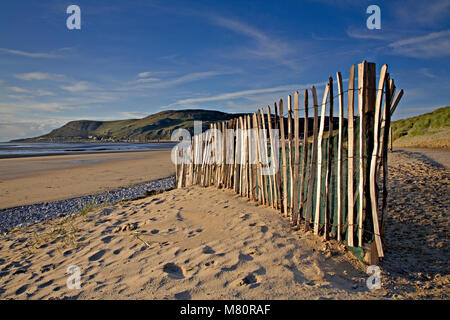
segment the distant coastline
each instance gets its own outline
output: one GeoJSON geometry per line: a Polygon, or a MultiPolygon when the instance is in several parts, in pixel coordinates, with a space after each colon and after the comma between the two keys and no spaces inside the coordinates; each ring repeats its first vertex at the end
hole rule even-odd
{"type": "Polygon", "coordinates": [[[63,142],[65,143],[49,142],[42,143],[36,142],[25,143],[15,142],[0,143],[0,159],[49,156],[64,155],[93,154],[110,153],[135,152],[142,152],[155,150],[168,149],[176,145],[176,142],[163,141],[165,142],[153,143],[135,143],[113,142],[63,142]]]}

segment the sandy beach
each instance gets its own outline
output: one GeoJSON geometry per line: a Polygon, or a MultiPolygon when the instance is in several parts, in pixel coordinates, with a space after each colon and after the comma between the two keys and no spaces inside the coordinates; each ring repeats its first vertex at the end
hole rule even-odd
{"type": "Polygon", "coordinates": [[[240,197],[228,190],[194,187],[169,191],[133,201],[124,201],[114,205],[14,231],[2,237],[0,241],[0,299],[15,299],[409,299],[449,299],[450,278],[448,266],[449,208],[450,200],[448,193],[449,170],[442,166],[437,166],[414,153],[397,151],[389,155],[389,207],[385,233],[386,255],[381,264],[382,288],[370,291],[366,285],[366,267],[337,242],[323,243],[321,239],[311,234],[292,230],[286,220],[273,210],[256,204],[240,197]],[[74,265],[80,268],[81,276],[81,290],[71,290],[65,285],[68,278],[67,268],[74,265]]]}
{"type": "Polygon", "coordinates": [[[170,158],[170,150],[155,150],[142,152],[116,152],[78,155],[63,155],[5,159],[0,159],[0,209],[37,203],[54,201],[101,192],[161,178],[174,174],[174,167],[170,158]]]}
{"type": "Polygon", "coordinates": [[[419,157],[422,161],[427,162],[432,162],[436,166],[443,166],[449,169],[450,167],[450,150],[446,149],[421,148],[403,148],[394,148],[395,151],[400,151],[406,153],[413,153],[415,157],[419,157]]]}

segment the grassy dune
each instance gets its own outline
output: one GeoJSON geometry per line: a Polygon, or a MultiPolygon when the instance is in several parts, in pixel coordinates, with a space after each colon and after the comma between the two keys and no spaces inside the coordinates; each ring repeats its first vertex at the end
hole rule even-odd
{"type": "Polygon", "coordinates": [[[450,149],[450,106],[446,106],[435,110],[433,112],[410,118],[396,121],[392,123],[394,146],[399,147],[441,148],[450,149]]]}

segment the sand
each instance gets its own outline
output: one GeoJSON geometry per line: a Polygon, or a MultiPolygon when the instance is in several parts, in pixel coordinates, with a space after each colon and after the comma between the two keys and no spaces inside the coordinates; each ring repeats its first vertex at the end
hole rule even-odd
{"type": "Polygon", "coordinates": [[[449,299],[448,245],[449,221],[448,170],[424,162],[411,154],[396,152],[390,155],[390,194],[389,215],[386,227],[386,256],[380,265],[382,288],[371,291],[366,287],[366,267],[336,242],[324,243],[316,236],[292,230],[286,220],[271,208],[259,206],[226,190],[196,187],[174,190],[138,200],[123,202],[79,215],[72,219],[61,219],[15,231],[0,239],[0,299],[29,299],[405,299],[410,298],[449,299]],[[66,284],[68,278],[67,267],[77,265],[81,272],[81,289],[69,290],[66,284]]]}
{"type": "Polygon", "coordinates": [[[257,206],[227,191],[218,191],[214,188],[205,189],[195,187],[183,190],[175,190],[141,200],[123,203],[94,211],[71,222],[65,222],[63,228],[54,221],[51,226],[30,228],[7,236],[1,241],[1,257],[2,267],[9,266],[4,273],[0,293],[2,298],[19,298],[42,299],[69,297],[83,299],[178,299],[242,298],[251,299],[346,298],[360,298],[368,295],[362,281],[366,276],[349,255],[341,255],[339,249],[333,249],[333,256],[328,258],[319,250],[325,246],[320,240],[310,235],[299,240],[299,235],[291,231],[286,221],[271,209],[257,206]],[[66,288],[66,269],[72,265],[77,265],[82,271],[82,291],[72,291],[66,288]],[[72,234],[55,240],[61,228],[72,234]],[[34,248],[25,249],[29,240],[36,241],[34,248]],[[134,229],[121,231],[128,224],[134,229]],[[34,232],[40,235],[34,239],[34,232]]]}
{"type": "Polygon", "coordinates": [[[403,151],[403,153],[409,154],[413,153],[412,156],[421,158],[425,162],[433,162],[434,165],[439,166],[443,166],[450,170],[450,149],[445,149],[423,148],[398,148],[398,152],[399,151],[403,151]]]}
{"type": "MultiPolygon", "coordinates": [[[[405,297],[430,299],[434,298],[449,299],[450,291],[450,269],[449,265],[450,257],[449,247],[450,229],[450,195],[449,191],[450,179],[450,170],[420,153],[395,151],[389,154],[390,167],[389,182],[389,197],[388,214],[386,224],[386,256],[382,265],[383,270],[388,273],[387,284],[391,290],[405,297]]],[[[448,159],[449,151],[446,155],[440,153],[441,160],[448,159]]],[[[428,156],[434,157],[432,150],[424,150],[428,156]]]]}
{"type": "Polygon", "coordinates": [[[66,155],[5,159],[0,159],[0,209],[23,205],[54,201],[92,194],[166,177],[174,174],[174,167],[170,158],[170,150],[155,150],[143,152],[125,152],[71,155],[66,155]]]}

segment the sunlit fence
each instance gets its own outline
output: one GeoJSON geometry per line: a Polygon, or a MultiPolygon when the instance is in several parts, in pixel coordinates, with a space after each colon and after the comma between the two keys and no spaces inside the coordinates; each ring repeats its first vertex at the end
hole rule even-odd
{"type": "Polygon", "coordinates": [[[401,89],[395,96],[396,88],[387,71],[387,65],[382,65],[377,81],[375,64],[364,61],[357,67],[357,83],[355,65],[351,66],[346,89],[339,71],[334,81],[330,76],[320,100],[316,88],[289,96],[286,103],[281,99],[271,107],[230,120],[212,124],[206,132],[185,138],[173,151],[173,159],[176,164],[176,184],[178,188],[194,185],[231,189],[242,196],[274,208],[290,220],[293,225],[328,239],[335,239],[346,244],[348,248],[360,258],[372,264],[384,255],[383,240],[387,202],[387,156],[390,119],[403,94],[401,89]]]}

